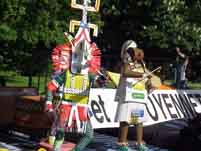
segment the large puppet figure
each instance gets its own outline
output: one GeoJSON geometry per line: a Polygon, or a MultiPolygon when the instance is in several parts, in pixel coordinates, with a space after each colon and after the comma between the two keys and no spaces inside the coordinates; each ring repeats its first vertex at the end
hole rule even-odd
{"type": "Polygon", "coordinates": [[[48,105],[50,110],[52,109],[57,111],[57,115],[53,124],[49,138],[49,143],[53,145],[55,150],[60,150],[62,144],[64,140],[64,136],[65,132],[71,131],[72,129],[77,131],[79,133],[83,133],[83,136],[73,149],[73,151],[80,151],[84,149],[91,141],[93,137],[93,130],[90,121],[91,112],[89,111],[88,104],[89,91],[93,81],[94,77],[99,70],[100,66],[100,50],[97,48],[95,43],[88,42],[84,41],[80,41],[76,38],[68,43],[59,45],[54,48],[52,54],[53,66],[55,71],[51,81],[48,84],[48,105]],[[58,93],[60,98],[56,100],[55,106],[52,106],[53,96],[58,93]]]}
{"type": "Polygon", "coordinates": [[[143,142],[143,122],[145,122],[147,117],[145,108],[146,103],[147,91],[150,87],[150,83],[151,84],[147,75],[148,71],[145,66],[145,64],[143,60],[144,56],[143,50],[137,48],[137,44],[133,41],[132,40],[128,40],[123,44],[121,52],[122,65],[121,72],[121,76],[118,90],[117,91],[116,98],[119,102],[117,114],[117,119],[120,123],[118,142],[121,151],[125,151],[129,150],[128,147],[127,137],[128,133],[128,129],[129,125],[133,125],[136,126],[137,138],[137,147],[138,151],[146,151],[147,149],[143,142]]]}

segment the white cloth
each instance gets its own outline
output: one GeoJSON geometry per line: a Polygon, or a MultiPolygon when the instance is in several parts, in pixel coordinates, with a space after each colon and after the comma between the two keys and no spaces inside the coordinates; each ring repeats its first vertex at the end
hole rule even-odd
{"type": "Polygon", "coordinates": [[[133,125],[132,121],[132,118],[136,117],[138,119],[137,122],[138,123],[142,123],[146,121],[147,121],[147,113],[145,104],[133,102],[131,103],[132,102],[128,102],[120,104],[119,108],[119,112],[120,111],[118,115],[117,120],[118,121],[120,122],[125,121],[131,124],[132,123],[133,125]]]}
{"type": "Polygon", "coordinates": [[[117,88],[116,96],[115,100],[118,101],[118,107],[116,117],[116,121],[122,122],[120,121],[125,121],[129,123],[131,122],[132,115],[134,114],[138,116],[139,114],[138,121],[139,123],[147,121],[147,112],[146,108],[147,92],[146,90],[136,90],[132,88],[132,84],[136,83],[138,79],[131,78],[127,78],[122,75],[120,79],[120,82],[118,90],[117,88]]]}
{"type": "Polygon", "coordinates": [[[186,80],[186,71],[187,65],[185,64],[184,63],[181,67],[181,75],[180,79],[183,81],[184,80],[186,80]]]}

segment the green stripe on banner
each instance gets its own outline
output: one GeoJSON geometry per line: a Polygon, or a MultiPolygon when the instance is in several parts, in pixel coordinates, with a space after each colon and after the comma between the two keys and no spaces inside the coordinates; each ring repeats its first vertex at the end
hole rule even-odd
{"type": "Polygon", "coordinates": [[[135,99],[144,99],[145,98],[144,93],[132,93],[132,98],[135,99]]]}

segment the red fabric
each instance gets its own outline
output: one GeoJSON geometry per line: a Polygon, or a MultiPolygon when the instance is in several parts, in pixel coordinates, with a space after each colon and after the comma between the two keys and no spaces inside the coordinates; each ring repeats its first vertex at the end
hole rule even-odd
{"type": "MultiPolygon", "coordinates": [[[[83,28],[83,29],[79,34],[80,35],[76,35],[76,39],[75,39],[72,41],[74,45],[77,45],[82,39],[83,41],[82,37],[84,36],[84,40],[86,40],[89,44],[91,41],[88,37],[86,33],[86,32],[89,32],[85,30],[87,29],[83,28]]],[[[88,33],[88,34],[89,34],[90,33],[88,33]]]]}
{"type": "Polygon", "coordinates": [[[57,89],[56,85],[52,82],[49,82],[47,85],[48,90],[52,91],[52,92],[57,90],[57,89]]]}
{"type": "Polygon", "coordinates": [[[95,43],[92,43],[90,47],[91,51],[91,57],[90,57],[91,59],[87,62],[89,66],[89,73],[95,73],[95,74],[100,70],[101,62],[101,52],[99,48],[98,49],[95,43]]]}
{"type": "MultiPolygon", "coordinates": [[[[62,104],[59,108],[60,114],[60,118],[59,116],[60,120],[60,124],[62,125],[65,125],[65,122],[68,121],[72,107],[72,105],[68,104],[62,104]]],[[[87,121],[89,119],[88,116],[88,109],[85,107],[81,106],[77,106],[79,117],[80,121],[87,121]]],[[[74,112],[73,117],[73,118],[71,119],[76,120],[75,114],[74,112]]]]}
{"type": "Polygon", "coordinates": [[[53,108],[52,104],[46,104],[46,110],[48,111],[53,110],[53,108]]]}

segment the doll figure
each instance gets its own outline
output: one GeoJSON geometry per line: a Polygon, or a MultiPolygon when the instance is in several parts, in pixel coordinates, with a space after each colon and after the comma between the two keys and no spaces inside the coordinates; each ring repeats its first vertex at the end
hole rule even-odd
{"type": "Polygon", "coordinates": [[[55,151],[60,150],[63,143],[64,142],[65,132],[75,131],[78,133],[82,133],[83,137],[79,141],[72,150],[75,151],[81,151],[92,141],[93,137],[93,130],[92,126],[90,122],[91,113],[88,106],[89,91],[92,84],[95,76],[100,67],[100,50],[97,48],[95,43],[87,43],[88,47],[84,47],[84,42],[76,46],[75,47],[73,39],[71,42],[59,45],[54,48],[52,54],[52,58],[54,73],[51,80],[47,85],[48,93],[47,97],[48,99],[48,106],[49,110],[55,111],[55,119],[52,126],[49,138],[49,143],[52,144],[55,151]],[[54,99],[57,93],[58,95],[57,99],[54,99]],[[53,100],[56,103],[52,103],[53,100]]]}
{"type": "Polygon", "coordinates": [[[116,99],[118,101],[117,120],[120,124],[119,131],[118,144],[121,151],[128,151],[128,144],[127,140],[128,130],[129,126],[132,125],[136,126],[136,134],[137,139],[136,144],[138,151],[146,151],[147,149],[144,143],[143,138],[143,122],[145,122],[147,118],[147,114],[145,109],[146,107],[147,90],[150,88],[149,75],[147,78],[148,71],[143,60],[144,56],[144,53],[142,49],[137,48],[137,44],[132,40],[128,40],[123,44],[121,52],[122,65],[121,68],[121,75],[119,85],[117,90],[116,99]]]}

